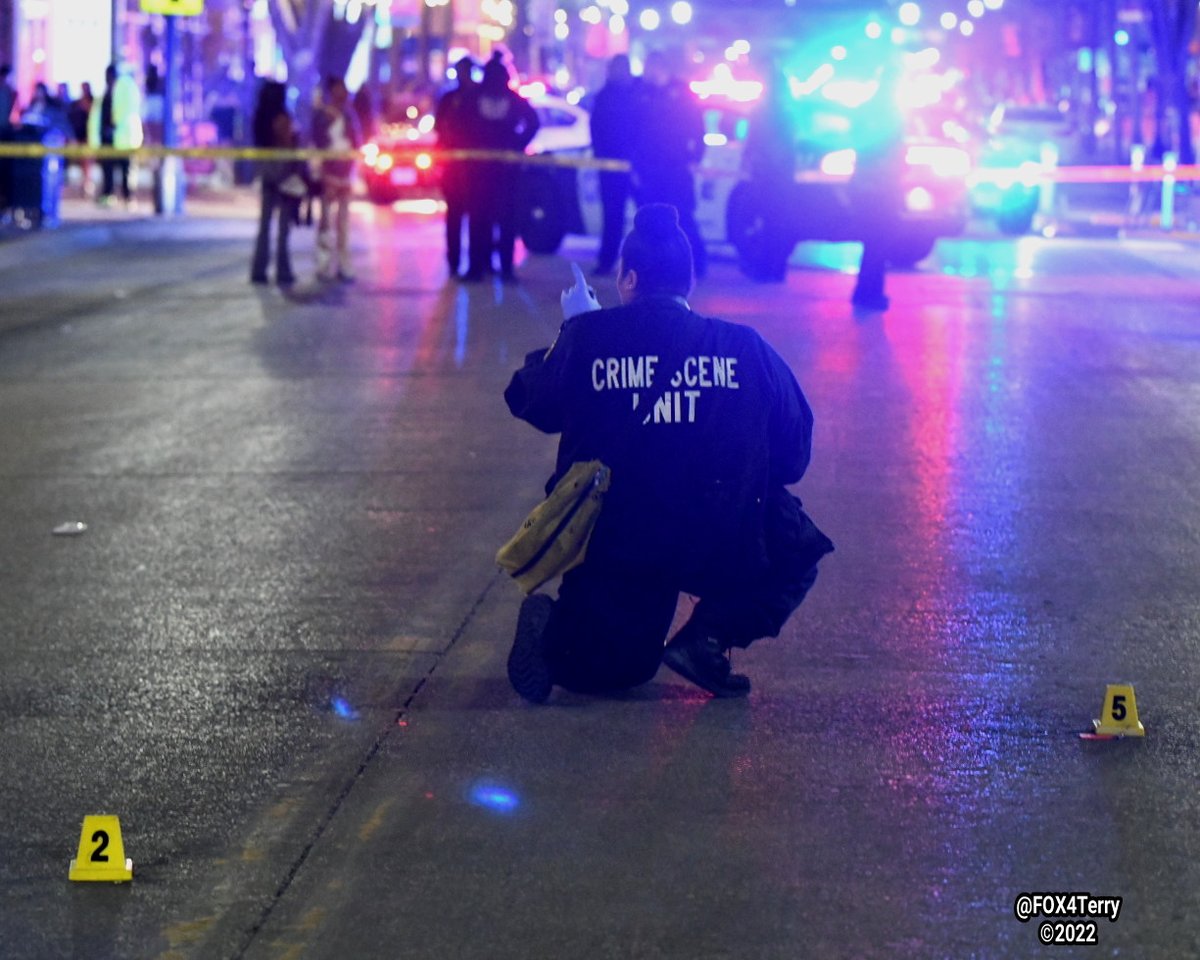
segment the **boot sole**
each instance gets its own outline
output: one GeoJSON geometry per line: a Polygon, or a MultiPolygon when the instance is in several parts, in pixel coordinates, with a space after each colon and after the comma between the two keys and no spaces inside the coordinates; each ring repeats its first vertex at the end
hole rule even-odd
{"type": "Polygon", "coordinates": [[[544,637],[552,608],[553,602],[547,595],[535,594],[525,599],[522,603],[519,614],[512,648],[507,661],[507,672],[511,685],[522,698],[533,703],[543,703],[548,699],[553,685],[549,665],[546,659],[544,637]]]}

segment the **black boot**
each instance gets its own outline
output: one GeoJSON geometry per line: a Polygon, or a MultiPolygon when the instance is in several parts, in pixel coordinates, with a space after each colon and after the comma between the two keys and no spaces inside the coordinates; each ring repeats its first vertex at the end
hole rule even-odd
{"type": "Polygon", "coordinates": [[[662,661],[672,670],[716,697],[728,698],[743,697],[749,693],[751,685],[749,678],[743,675],[732,673],[727,651],[716,639],[709,636],[690,620],[665,647],[662,661]]]}
{"type": "Polygon", "coordinates": [[[507,663],[507,672],[511,685],[525,699],[534,703],[543,703],[548,699],[553,686],[550,666],[546,656],[545,634],[553,606],[552,598],[543,594],[533,594],[522,601],[513,643],[507,663]]]}

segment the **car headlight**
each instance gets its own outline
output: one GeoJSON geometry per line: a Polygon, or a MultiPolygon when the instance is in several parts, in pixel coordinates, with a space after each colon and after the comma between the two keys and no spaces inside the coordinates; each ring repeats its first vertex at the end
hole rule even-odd
{"type": "Polygon", "coordinates": [[[925,213],[935,210],[935,201],[932,193],[924,187],[915,187],[907,191],[905,198],[906,209],[914,212],[925,213]]]}
{"type": "Polygon", "coordinates": [[[855,150],[850,148],[833,151],[821,158],[820,169],[823,174],[830,176],[852,176],[855,170],[857,156],[855,150]]]}

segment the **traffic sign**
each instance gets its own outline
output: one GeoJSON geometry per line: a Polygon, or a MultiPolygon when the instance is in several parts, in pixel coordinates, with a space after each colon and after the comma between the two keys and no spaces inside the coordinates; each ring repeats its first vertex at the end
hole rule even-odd
{"type": "Polygon", "coordinates": [[[203,12],[204,0],[140,0],[140,8],[143,13],[182,16],[200,16],[203,12]]]}

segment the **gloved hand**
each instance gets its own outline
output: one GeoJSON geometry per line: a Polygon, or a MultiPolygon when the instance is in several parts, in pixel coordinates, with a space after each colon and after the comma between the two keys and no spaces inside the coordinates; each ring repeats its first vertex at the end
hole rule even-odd
{"type": "Polygon", "coordinates": [[[565,319],[570,319],[580,314],[601,309],[601,306],[596,298],[594,289],[589,286],[578,264],[573,262],[571,265],[575,281],[573,286],[562,292],[561,303],[565,319]]]}

